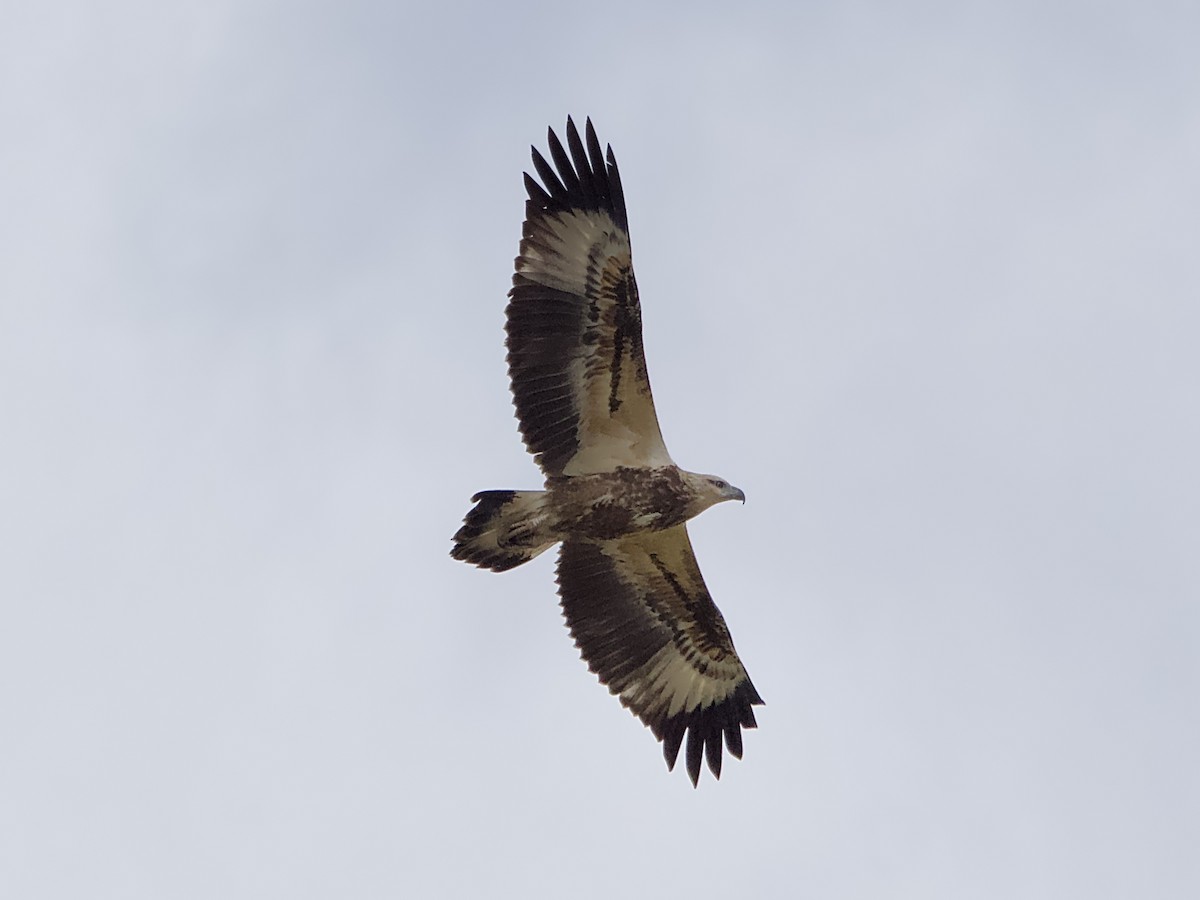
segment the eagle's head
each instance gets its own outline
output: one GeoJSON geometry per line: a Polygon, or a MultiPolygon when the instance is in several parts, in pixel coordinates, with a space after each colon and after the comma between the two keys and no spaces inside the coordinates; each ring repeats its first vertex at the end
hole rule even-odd
{"type": "Polygon", "coordinates": [[[684,478],[693,495],[689,504],[689,518],[720,502],[731,500],[738,500],[745,503],[744,492],[718,476],[696,473],[684,472],[684,478]]]}

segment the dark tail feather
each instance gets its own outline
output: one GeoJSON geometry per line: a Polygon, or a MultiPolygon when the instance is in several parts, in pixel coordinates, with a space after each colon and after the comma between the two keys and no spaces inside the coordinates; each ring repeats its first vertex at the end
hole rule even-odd
{"type": "Polygon", "coordinates": [[[467,513],[463,524],[454,536],[453,558],[494,571],[505,571],[526,562],[553,545],[554,541],[539,540],[537,526],[543,492],[534,491],[491,490],[479,492],[470,499],[477,504],[467,513]]]}

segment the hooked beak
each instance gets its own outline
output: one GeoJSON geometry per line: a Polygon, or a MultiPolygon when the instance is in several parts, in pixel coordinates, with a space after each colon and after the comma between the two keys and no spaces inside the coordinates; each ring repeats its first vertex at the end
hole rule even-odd
{"type": "Polygon", "coordinates": [[[733,499],[740,500],[744,505],[746,501],[745,495],[742,490],[731,485],[728,492],[728,499],[733,499]]]}

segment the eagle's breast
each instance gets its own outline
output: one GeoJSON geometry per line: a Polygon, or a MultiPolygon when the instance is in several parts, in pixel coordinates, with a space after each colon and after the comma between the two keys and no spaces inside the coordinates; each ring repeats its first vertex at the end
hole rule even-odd
{"type": "Polygon", "coordinates": [[[566,539],[571,537],[595,540],[610,540],[641,532],[662,530],[683,523],[689,516],[691,491],[675,466],[639,469],[619,468],[612,472],[552,478],[547,481],[557,530],[566,539]]]}

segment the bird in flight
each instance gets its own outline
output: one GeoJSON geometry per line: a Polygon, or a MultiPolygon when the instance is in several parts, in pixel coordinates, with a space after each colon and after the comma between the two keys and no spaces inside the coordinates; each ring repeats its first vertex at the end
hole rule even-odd
{"type": "Polygon", "coordinates": [[[719,779],[723,746],[735,757],[742,758],[742,728],[756,727],[753,707],[763,703],[735,650],[730,633],[703,580],[684,523],[718,502],[745,499],[743,492],[720,477],[684,471],[670,458],[659,429],[644,357],[640,303],[632,266],[628,221],[619,171],[610,145],[604,155],[589,118],[583,139],[568,117],[565,147],[551,128],[547,138],[553,166],[533,147],[532,160],[540,182],[525,173],[526,213],[506,315],[508,371],[521,435],[545,476],[545,490],[490,490],[477,493],[451,550],[452,557],[495,572],[512,569],[559,543],[557,587],[566,623],[588,667],[661,740],[668,768],[672,770],[686,736],[686,766],[693,785],[698,783],[702,759],[719,779]]]}

